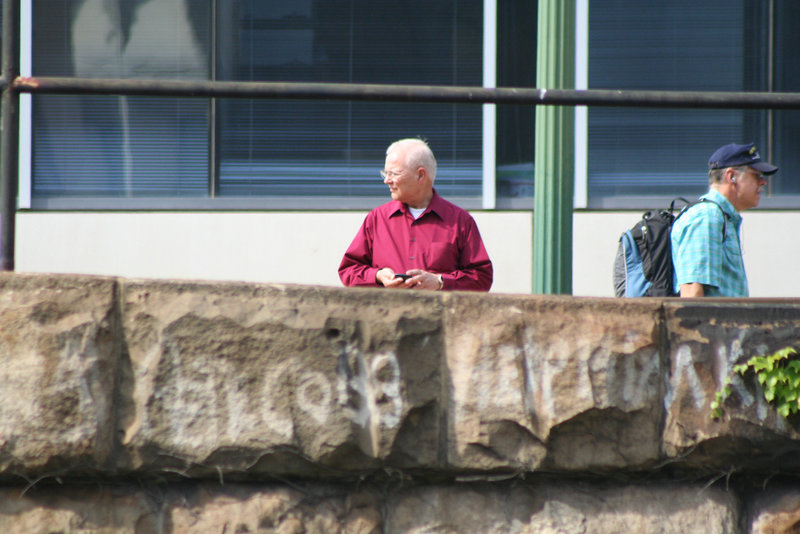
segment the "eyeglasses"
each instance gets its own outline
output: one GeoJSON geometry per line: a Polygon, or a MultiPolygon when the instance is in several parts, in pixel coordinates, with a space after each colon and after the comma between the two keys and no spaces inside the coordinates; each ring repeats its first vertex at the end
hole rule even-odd
{"type": "Polygon", "coordinates": [[[765,175],[752,169],[748,168],[742,171],[741,170],[741,174],[753,174],[757,181],[758,182],[762,181],[762,180],[766,181],[766,179],[765,175]]]}
{"type": "Polygon", "coordinates": [[[382,170],[381,169],[380,174],[383,179],[391,178],[393,179],[398,176],[402,175],[405,171],[388,171],[382,170]]]}

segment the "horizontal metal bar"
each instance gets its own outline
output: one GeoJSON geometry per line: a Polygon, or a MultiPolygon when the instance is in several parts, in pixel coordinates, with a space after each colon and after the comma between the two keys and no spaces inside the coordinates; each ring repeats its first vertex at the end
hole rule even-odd
{"type": "Polygon", "coordinates": [[[479,103],[623,107],[757,109],[800,109],[800,93],[725,92],[631,90],[586,90],[439,86],[271,82],[185,81],[150,79],[108,79],[49,77],[19,77],[11,84],[15,91],[37,94],[81,94],[237,98],[312,99],[422,102],[479,103]]]}

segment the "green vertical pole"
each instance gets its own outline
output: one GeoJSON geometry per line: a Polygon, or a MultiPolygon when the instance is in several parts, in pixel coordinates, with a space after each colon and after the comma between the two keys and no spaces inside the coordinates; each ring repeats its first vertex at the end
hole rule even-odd
{"type": "MultiPolygon", "coordinates": [[[[574,179],[574,107],[538,105],[535,114],[535,194],[533,236],[533,292],[543,294],[572,294],[572,226],[574,179]]],[[[537,89],[575,89],[575,0],[539,0],[538,8],[537,63],[537,89]]]]}

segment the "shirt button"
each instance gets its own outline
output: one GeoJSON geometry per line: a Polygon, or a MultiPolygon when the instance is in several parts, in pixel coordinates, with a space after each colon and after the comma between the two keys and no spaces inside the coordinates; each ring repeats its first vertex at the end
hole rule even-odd
{"type": "Polygon", "coordinates": [[[410,260],[414,260],[416,258],[412,256],[411,258],[410,256],[410,260]]]}
{"type": "Polygon", "coordinates": [[[411,242],[415,242],[417,240],[415,238],[411,238],[411,242]]]}

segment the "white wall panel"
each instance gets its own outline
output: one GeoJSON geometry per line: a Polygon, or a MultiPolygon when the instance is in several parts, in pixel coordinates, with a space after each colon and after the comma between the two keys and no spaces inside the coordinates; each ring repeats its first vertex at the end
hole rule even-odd
{"type": "MultiPolygon", "coordinates": [[[[198,212],[129,212],[20,212],[17,219],[16,262],[17,271],[102,274],[128,277],[233,280],[340,286],[336,268],[366,212],[198,212]]],[[[761,212],[744,213],[743,246],[752,297],[800,297],[800,278],[795,274],[800,261],[800,244],[782,237],[791,236],[791,229],[800,227],[800,212],[761,212]]],[[[637,220],[641,212],[577,212],[574,218],[573,293],[579,296],[612,296],[612,267],[619,234],[637,220]]],[[[532,242],[532,214],[526,211],[510,212],[473,211],[495,269],[494,293],[531,293],[532,242]]]]}

